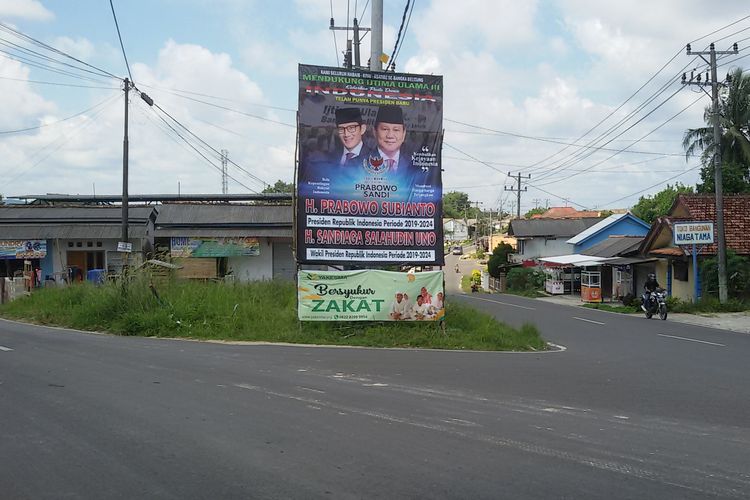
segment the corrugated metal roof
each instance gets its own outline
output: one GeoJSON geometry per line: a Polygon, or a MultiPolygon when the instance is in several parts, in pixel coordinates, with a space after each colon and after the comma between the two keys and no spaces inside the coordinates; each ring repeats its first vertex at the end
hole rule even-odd
{"type": "MultiPolygon", "coordinates": [[[[9,225],[0,223],[0,239],[86,239],[90,240],[99,239],[120,239],[123,231],[119,225],[111,224],[17,224],[9,225]]],[[[129,234],[130,238],[142,238],[146,236],[146,225],[129,225],[129,234]]]]}
{"type": "MultiPolygon", "coordinates": [[[[40,223],[110,222],[116,224],[121,220],[122,212],[121,207],[62,207],[22,205],[24,206],[6,206],[0,207],[0,224],[21,223],[25,224],[40,223]]],[[[128,216],[130,223],[146,223],[156,208],[148,205],[148,207],[129,207],[128,216]]]]}
{"type": "Polygon", "coordinates": [[[234,204],[216,205],[194,204],[166,204],[159,207],[156,225],[163,228],[172,225],[179,225],[219,227],[229,225],[245,224],[250,225],[256,224],[287,225],[292,224],[294,207],[290,205],[244,205],[234,204]]]}
{"type": "Polygon", "coordinates": [[[610,236],[605,240],[581,252],[586,255],[605,257],[615,257],[625,253],[636,251],[645,237],[627,236],[610,236]]]}
{"type": "Polygon", "coordinates": [[[576,234],[573,238],[569,239],[567,243],[575,245],[581,242],[591,236],[622,219],[622,218],[627,216],[627,214],[613,214],[581,232],[576,234]]]}
{"type": "Polygon", "coordinates": [[[579,219],[515,219],[510,222],[508,234],[513,236],[522,238],[551,236],[549,237],[571,237],[576,235],[603,220],[602,218],[583,218],[579,219]]]}

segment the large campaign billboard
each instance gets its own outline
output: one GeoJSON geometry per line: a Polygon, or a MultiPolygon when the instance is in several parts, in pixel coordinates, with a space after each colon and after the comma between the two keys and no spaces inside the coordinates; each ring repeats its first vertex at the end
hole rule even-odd
{"type": "Polygon", "coordinates": [[[299,162],[297,172],[296,258],[300,264],[404,264],[443,265],[441,153],[442,138],[443,84],[441,76],[374,72],[317,66],[299,65],[299,162]]]}
{"type": "Polygon", "coordinates": [[[303,321],[439,321],[444,319],[445,315],[443,280],[443,271],[407,273],[378,270],[357,270],[355,271],[299,271],[298,276],[298,318],[303,321]]]}

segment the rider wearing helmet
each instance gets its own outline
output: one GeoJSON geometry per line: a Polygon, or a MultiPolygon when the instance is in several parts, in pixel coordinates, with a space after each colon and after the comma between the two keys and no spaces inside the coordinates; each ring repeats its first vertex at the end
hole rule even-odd
{"type": "Polygon", "coordinates": [[[644,285],[645,292],[642,296],[642,309],[646,312],[646,305],[652,293],[661,288],[658,282],[654,273],[649,273],[647,279],[644,285]]]}

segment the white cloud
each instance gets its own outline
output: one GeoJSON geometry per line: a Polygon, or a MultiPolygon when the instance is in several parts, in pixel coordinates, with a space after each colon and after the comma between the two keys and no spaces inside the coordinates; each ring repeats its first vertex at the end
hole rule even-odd
{"type": "Polygon", "coordinates": [[[38,0],[0,0],[0,18],[13,18],[26,19],[36,21],[49,21],[54,19],[54,14],[43,6],[38,0]]]}
{"type": "Polygon", "coordinates": [[[95,53],[94,45],[88,39],[81,37],[73,38],[65,36],[55,38],[52,42],[51,45],[62,51],[82,60],[91,60],[95,53]]]}

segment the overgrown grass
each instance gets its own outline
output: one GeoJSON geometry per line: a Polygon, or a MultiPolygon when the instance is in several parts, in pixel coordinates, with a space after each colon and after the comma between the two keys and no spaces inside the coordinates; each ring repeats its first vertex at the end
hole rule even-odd
{"type": "Polygon", "coordinates": [[[672,312],[696,314],[731,312],[740,312],[750,310],[750,302],[744,301],[734,298],[730,298],[727,302],[723,304],[716,297],[705,297],[696,303],[683,301],[673,298],[667,298],[668,311],[672,312]]]}
{"type": "Polygon", "coordinates": [[[546,347],[535,326],[525,325],[518,331],[468,306],[447,300],[446,334],[435,322],[298,322],[296,314],[296,289],[291,282],[262,282],[239,285],[188,282],[165,285],[158,290],[159,298],[152,294],[145,279],[136,279],[125,286],[113,283],[98,287],[86,284],[62,288],[47,288],[0,307],[0,316],[25,320],[40,324],[55,325],[85,330],[105,331],[123,335],[193,338],[197,339],[257,341],[385,347],[414,347],[448,349],[494,350],[540,350],[546,347]]]}

